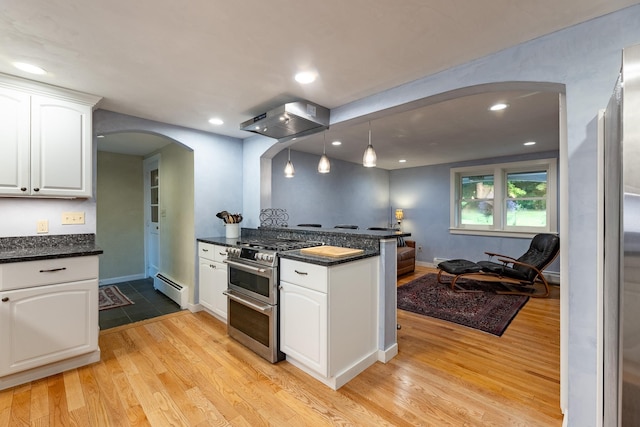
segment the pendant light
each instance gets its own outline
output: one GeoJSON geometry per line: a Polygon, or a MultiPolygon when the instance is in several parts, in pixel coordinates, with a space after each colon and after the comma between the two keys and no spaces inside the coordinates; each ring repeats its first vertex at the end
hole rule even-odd
{"type": "Polygon", "coordinates": [[[369,142],[363,156],[363,167],[376,167],[377,157],[375,151],[371,143],[371,127],[369,121],[369,142]]]}
{"type": "Polygon", "coordinates": [[[326,132],[324,135],[323,154],[320,159],[318,164],[318,168],[317,169],[319,173],[321,173],[325,174],[330,172],[330,161],[328,157],[326,155],[326,132]]]}
{"type": "Polygon", "coordinates": [[[284,169],[285,176],[286,178],[290,178],[294,177],[295,171],[294,167],[291,161],[290,154],[290,148],[288,148],[288,161],[284,169]]]}

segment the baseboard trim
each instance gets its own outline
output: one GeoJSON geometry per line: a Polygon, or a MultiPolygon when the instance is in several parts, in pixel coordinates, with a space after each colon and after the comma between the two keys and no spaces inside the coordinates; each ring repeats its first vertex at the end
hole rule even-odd
{"type": "Polygon", "coordinates": [[[99,348],[91,352],[76,356],[39,367],[33,368],[29,370],[15,373],[0,378],[0,390],[4,390],[8,388],[34,381],[72,369],[78,368],[92,363],[99,362],[101,353],[99,348]]]}
{"type": "Polygon", "coordinates": [[[142,273],[139,274],[124,276],[117,277],[105,279],[101,279],[99,280],[99,284],[100,286],[114,284],[123,282],[130,281],[145,279],[147,277],[142,273]]]}
{"type": "Polygon", "coordinates": [[[395,343],[392,345],[384,350],[378,350],[378,361],[383,362],[381,363],[386,363],[395,357],[398,353],[398,345],[399,344],[395,343]]]}

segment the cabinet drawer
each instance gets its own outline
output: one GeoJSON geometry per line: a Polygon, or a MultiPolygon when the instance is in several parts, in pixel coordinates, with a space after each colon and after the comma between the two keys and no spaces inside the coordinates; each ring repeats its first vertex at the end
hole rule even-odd
{"type": "Polygon", "coordinates": [[[223,262],[227,257],[227,248],[223,246],[215,245],[209,243],[199,242],[198,245],[198,253],[199,257],[218,262],[223,262]]]}
{"type": "Polygon", "coordinates": [[[286,259],[282,259],[281,264],[280,279],[307,288],[326,293],[328,284],[328,277],[327,268],[322,266],[286,259]]]}
{"type": "Polygon", "coordinates": [[[0,265],[0,290],[4,291],[9,290],[61,283],[71,282],[89,279],[98,279],[98,256],[87,256],[85,257],[77,257],[10,263],[0,265]]]}

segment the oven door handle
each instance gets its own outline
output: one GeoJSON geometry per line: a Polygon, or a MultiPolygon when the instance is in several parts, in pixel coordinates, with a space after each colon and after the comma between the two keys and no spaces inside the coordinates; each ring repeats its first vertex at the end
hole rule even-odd
{"type": "Polygon", "coordinates": [[[247,265],[245,264],[239,263],[225,259],[223,262],[240,269],[255,271],[262,273],[266,272],[266,269],[247,265]]]}
{"type": "Polygon", "coordinates": [[[272,306],[268,305],[264,305],[264,306],[253,303],[249,301],[244,298],[236,296],[231,290],[221,292],[225,295],[230,299],[241,304],[249,307],[264,313],[272,312],[272,306]]]}

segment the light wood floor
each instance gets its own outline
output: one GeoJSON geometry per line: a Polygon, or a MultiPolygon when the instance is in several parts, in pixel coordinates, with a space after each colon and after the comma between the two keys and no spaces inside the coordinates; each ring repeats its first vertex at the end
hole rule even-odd
{"type": "MultiPolygon", "coordinates": [[[[286,362],[271,365],[227,337],[224,324],[202,312],[194,314],[186,311],[104,331],[100,333],[101,362],[0,392],[0,426],[209,426],[262,426],[310,426],[333,425],[376,426],[452,425],[457,426],[561,426],[561,416],[559,408],[559,290],[555,288],[550,299],[530,299],[501,337],[403,311],[398,311],[398,320],[402,327],[398,332],[399,354],[387,364],[376,363],[338,391],[333,391],[317,382],[286,362]]],[[[404,276],[399,285],[431,270],[419,267],[417,274],[404,276]]]]}

